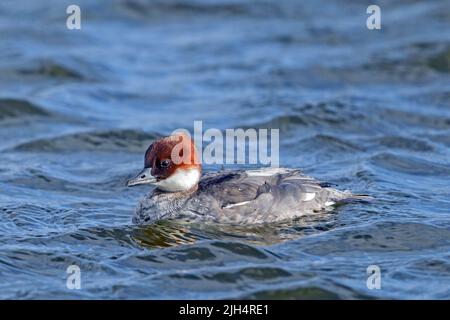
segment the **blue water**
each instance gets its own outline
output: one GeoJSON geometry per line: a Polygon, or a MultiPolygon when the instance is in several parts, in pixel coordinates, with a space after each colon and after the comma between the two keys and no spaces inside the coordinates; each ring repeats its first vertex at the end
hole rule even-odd
{"type": "Polygon", "coordinates": [[[0,1],[0,299],[36,299],[97,298],[144,299],[277,298],[339,298],[450,299],[450,5],[448,1],[376,1],[382,11],[382,30],[366,29],[368,1],[302,1],[173,0],[167,1],[77,1],[82,13],[82,30],[66,29],[66,1],[0,1]],[[280,165],[305,169],[306,173],[344,189],[375,196],[374,202],[343,205],[330,213],[277,224],[242,226],[207,225],[165,221],[149,227],[136,227],[130,222],[136,203],[150,188],[125,188],[124,181],[142,167],[144,150],[153,140],[178,128],[193,129],[193,120],[203,120],[203,128],[280,128],[280,165]],[[81,290],[71,290],[66,287],[66,268],[74,263],[81,269],[81,290]],[[378,265],[381,270],[381,289],[367,289],[367,266],[378,265]]]}

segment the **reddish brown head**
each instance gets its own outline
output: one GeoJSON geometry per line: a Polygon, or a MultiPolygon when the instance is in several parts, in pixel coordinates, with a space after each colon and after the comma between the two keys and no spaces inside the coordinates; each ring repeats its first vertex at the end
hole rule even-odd
{"type": "Polygon", "coordinates": [[[153,183],[157,185],[159,189],[172,192],[189,190],[197,185],[201,172],[201,166],[194,143],[190,137],[182,133],[162,138],[153,142],[146,151],[144,161],[144,168],[139,175],[129,181],[127,186],[131,186],[140,184],[153,183]]]}

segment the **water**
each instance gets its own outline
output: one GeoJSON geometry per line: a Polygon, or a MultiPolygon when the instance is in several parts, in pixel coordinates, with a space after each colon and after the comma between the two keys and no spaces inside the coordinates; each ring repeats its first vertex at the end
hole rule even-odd
{"type": "Polygon", "coordinates": [[[66,30],[65,1],[1,1],[0,8],[0,299],[81,298],[161,299],[174,298],[393,298],[397,299],[450,298],[450,32],[450,6],[448,1],[378,1],[382,11],[382,30],[370,31],[366,27],[368,1],[347,1],[345,7],[338,1],[140,1],[77,1],[82,11],[82,30],[66,30]],[[283,223],[244,227],[192,224],[165,221],[149,227],[135,227],[130,221],[137,201],[149,188],[125,188],[124,181],[142,167],[144,151],[152,140],[177,128],[192,129],[194,120],[202,120],[204,128],[280,128],[280,159],[282,166],[303,168],[306,173],[359,193],[368,193],[376,198],[374,202],[344,205],[327,214],[283,223]],[[81,267],[82,290],[66,289],[66,268],[73,263],[81,267]],[[381,290],[369,290],[366,285],[368,265],[381,267],[381,290]]]}

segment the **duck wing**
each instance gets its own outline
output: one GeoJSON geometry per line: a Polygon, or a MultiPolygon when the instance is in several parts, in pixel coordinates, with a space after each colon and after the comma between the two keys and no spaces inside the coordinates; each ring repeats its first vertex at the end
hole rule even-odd
{"type": "Polygon", "coordinates": [[[349,193],[343,192],[333,189],[314,179],[301,173],[298,169],[273,168],[263,168],[265,169],[253,170],[224,171],[217,173],[204,175],[199,185],[198,200],[208,204],[208,209],[220,220],[254,223],[279,220],[321,210],[339,200],[349,197],[349,193]]]}

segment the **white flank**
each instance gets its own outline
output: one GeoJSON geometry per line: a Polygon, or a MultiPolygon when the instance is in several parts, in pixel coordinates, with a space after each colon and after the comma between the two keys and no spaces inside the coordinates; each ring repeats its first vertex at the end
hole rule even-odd
{"type": "Polygon", "coordinates": [[[325,206],[331,206],[335,204],[335,202],[333,201],[327,201],[326,203],[325,201],[325,206]]]}
{"type": "Polygon", "coordinates": [[[230,208],[238,206],[244,205],[250,202],[251,201],[246,201],[242,202],[233,204],[230,204],[224,207],[225,208],[227,209],[230,208]]]}
{"type": "Polygon", "coordinates": [[[303,201],[310,201],[314,199],[316,195],[316,193],[306,193],[304,197],[303,201]]]}
{"type": "Polygon", "coordinates": [[[250,170],[246,171],[247,175],[250,176],[271,176],[277,174],[284,173],[288,172],[288,169],[284,168],[263,168],[255,170],[250,170]]]}
{"type": "Polygon", "coordinates": [[[167,178],[156,183],[157,187],[161,190],[169,192],[175,192],[186,191],[190,189],[195,186],[198,182],[200,177],[200,173],[198,169],[177,169],[172,175],[167,178]]]}

